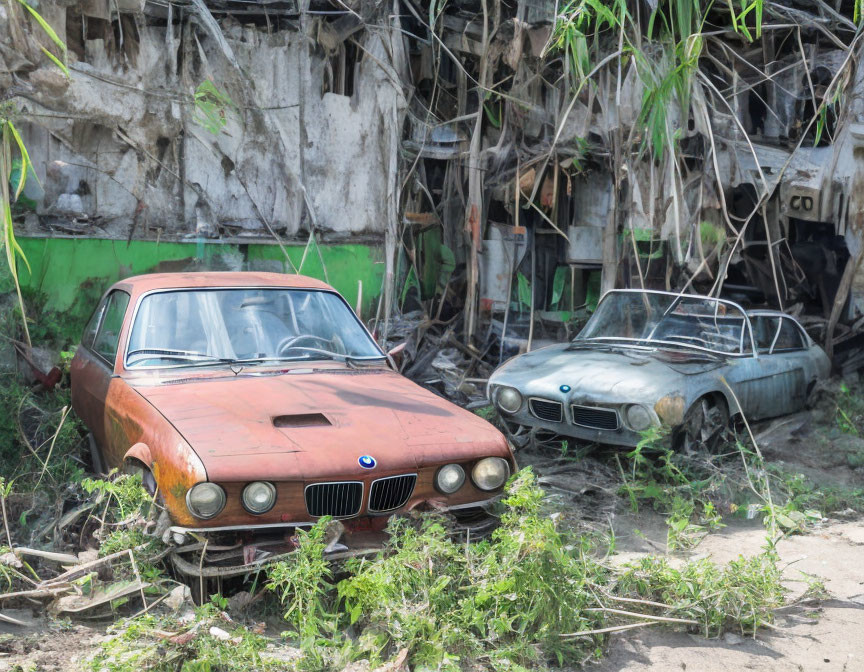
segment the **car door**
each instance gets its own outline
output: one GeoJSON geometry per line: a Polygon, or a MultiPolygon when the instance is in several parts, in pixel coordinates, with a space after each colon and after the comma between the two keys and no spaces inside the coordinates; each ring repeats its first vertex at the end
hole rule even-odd
{"type": "Polygon", "coordinates": [[[756,419],[773,417],[794,412],[803,406],[806,395],[807,383],[805,370],[808,360],[803,333],[793,320],[777,314],[750,314],[757,356],[739,364],[735,376],[737,384],[736,394],[740,392],[744,414],[749,418],[756,419]]]}
{"type": "Polygon", "coordinates": [[[768,358],[772,361],[775,372],[776,393],[782,402],[782,413],[790,413],[801,409],[805,405],[809,379],[811,376],[808,371],[811,366],[811,359],[807,349],[807,340],[803,331],[793,319],[781,316],[779,329],[772,344],[768,358]]]}
{"type": "Polygon", "coordinates": [[[93,434],[98,446],[104,451],[107,445],[105,408],[109,387],[113,374],[120,333],[130,298],[128,294],[121,290],[116,290],[105,296],[85,329],[84,337],[71,366],[73,405],[76,412],[93,434]]]}

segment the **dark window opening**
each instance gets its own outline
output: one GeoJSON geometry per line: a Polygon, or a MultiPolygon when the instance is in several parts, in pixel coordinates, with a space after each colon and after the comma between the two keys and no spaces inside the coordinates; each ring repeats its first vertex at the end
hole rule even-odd
{"type": "Polygon", "coordinates": [[[325,64],[322,93],[332,93],[349,97],[354,95],[356,70],[363,51],[353,42],[347,40],[325,64]]]}
{"type": "Polygon", "coordinates": [[[748,94],[748,118],[745,127],[750,135],[764,136],[765,126],[765,122],[768,112],[768,108],[766,102],[766,86],[762,84],[751,89],[748,94]]]}

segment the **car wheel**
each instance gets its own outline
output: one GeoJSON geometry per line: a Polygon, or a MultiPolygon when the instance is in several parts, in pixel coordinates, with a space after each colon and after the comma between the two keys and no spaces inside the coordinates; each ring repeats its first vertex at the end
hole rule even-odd
{"type": "Polygon", "coordinates": [[[725,402],[715,397],[705,396],[696,401],[685,414],[683,422],[675,431],[673,435],[673,448],[677,451],[687,454],[691,454],[699,451],[716,452],[722,444],[729,427],[729,415],[725,402]]]}

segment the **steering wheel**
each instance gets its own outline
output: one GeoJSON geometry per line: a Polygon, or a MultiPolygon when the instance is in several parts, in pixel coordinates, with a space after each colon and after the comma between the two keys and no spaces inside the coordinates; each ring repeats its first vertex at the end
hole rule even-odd
{"type": "Polygon", "coordinates": [[[298,342],[309,341],[315,341],[326,346],[331,345],[331,341],[320,336],[309,334],[305,334],[294,337],[287,337],[282,340],[277,347],[276,350],[278,356],[282,356],[289,350],[293,349],[298,342]]]}

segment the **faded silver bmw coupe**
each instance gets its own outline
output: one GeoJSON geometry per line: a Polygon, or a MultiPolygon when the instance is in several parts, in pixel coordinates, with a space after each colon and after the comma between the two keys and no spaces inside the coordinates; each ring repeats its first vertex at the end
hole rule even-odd
{"type": "Polygon", "coordinates": [[[746,311],[734,302],[695,295],[636,290],[614,290],[606,293],[581,333],[570,343],[553,345],[512,358],[495,371],[488,383],[487,394],[517,446],[538,432],[606,444],[635,447],[647,429],[664,426],[671,429],[674,448],[688,450],[702,446],[712,450],[736,414],[753,420],[789,414],[803,408],[817,381],[830,375],[830,360],[793,317],[773,310],[746,311]]]}

